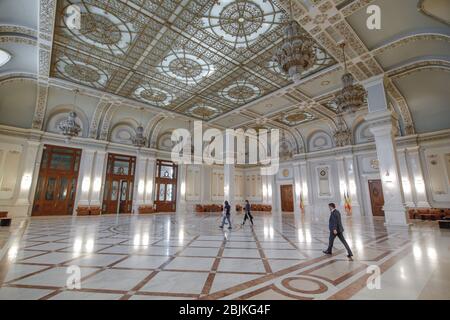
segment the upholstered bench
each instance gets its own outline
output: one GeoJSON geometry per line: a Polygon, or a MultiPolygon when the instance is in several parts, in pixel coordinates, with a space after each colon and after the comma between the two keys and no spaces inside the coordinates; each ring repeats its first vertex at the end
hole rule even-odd
{"type": "Polygon", "coordinates": [[[450,229],[450,216],[445,216],[443,219],[438,221],[440,229],[441,228],[446,229],[450,229]]]}
{"type": "Polygon", "coordinates": [[[138,210],[139,214],[148,214],[155,213],[157,212],[154,206],[152,205],[142,205],[144,206],[139,206],[138,210]]]}
{"type": "Polygon", "coordinates": [[[9,212],[4,211],[0,211],[0,226],[10,226],[11,224],[12,219],[7,217],[8,213],[9,212]]]}

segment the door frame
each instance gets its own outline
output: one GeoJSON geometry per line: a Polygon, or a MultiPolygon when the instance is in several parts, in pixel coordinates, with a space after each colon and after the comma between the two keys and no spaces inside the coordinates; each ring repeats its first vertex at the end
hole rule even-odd
{"type": "Polygon", "coordinates": [[[155,167],[155,181],[154,186],[155,190],[154,195],[154,201],[157,211],[161,211],[159,209],[168,206],[170,202],[172,205],[172,211],[163,210],[163,212],[175,212],[177,207],[178,180],[179,166],[175,163],[169,160],[157,159],[155,167]],[[172,184],[172,201],[168,202],[159,200],[159,186],[162,184],[166,185],[165,190],[165,194],[166,196],[167,184],[172,184]],[[160,168],[165,164],[169,165],[169,162],[172,166],[174,171],[173,178],[169,179],[168,178],[160,177],[160,168]]]}
{"type": "Polygon", "coordinates": [[[371,180],[381,180],[380,174],[378,173],[373,173],[369,174],[365,174],[361,175],[361,180],[362,188],[364,189],[362,195],[361,199],[362,199],[364,206],[364,212],[366,212],[372,216],[374,216],[372,210],[370,194],[370,191],[368,181],[371,180]]]}
{"type": "Polygon", "coordinates": [[[370,207],[372,212],[372,216],[377,217],[385,217],[384,205],[385,203],[383,187],[383,184],[381,179],[368,179],[367,181],[368,195],[370,202],[370,207]],[[375,216],[373,212],[373,205],[372,198],[372,194],[370,191],[370,183],[375,181],[379,181],[381,189],[381,193],[383,198],[383,205],[382,207],[383,215],[379,215],[375,216]]]}
{"type": "Polygon", "coordinates": [[[278,184],[278,188],[279,196],[280,201],[279,202],[280,212],[295,212],[295,195],[294,184],[290,183],[280,183],[282,184],[278,184]],[[283,211],[282,208],[282,193],[281,191],[282,187],[287,187],[285,186],[290,186],[292,191],[292,211],[283,211]]]}
{"type": "MultiPolygon", "coordinates": [[[[284,185],[290,185],[294,186],[294,181],[291,179],[286,179],[288,180],[276,181],[275,188],[275,192],[273,192],[273,199],[275,200],[273,206],[273,207],[277,208],[278,213],[279,212],[282,212],[281,203],[281,186],[284,185]]],[[[295,192],[294,194],[294,211],[295,209],[296,201],[295,196],[295,192]]]]}
{"type": "MultiPolygon", "coordinates": [[[[37,168],[36,180],[32,183],[32,191],[33,198],[30,212],[30,216],[69,216],[74,214],[75,206],[78,200],[78,191],[80,171],[83,151],[81,148],[76,148],[51,144],[44,144],[38,155],[40,163],[39,168],[37,168]],[[45,192],[48,185],[48,177],[51,175],[59,175],[63,173],[61,169],[59,173],[57,169],[50,169],[50,163],[51,157],[47,157],[46,162],[46,169],[42,169],[44,155],[51,149],[61,149],[72,150],[74,156],[72,159],[72,174],[67,176],[69,179],[68,186],[70,186],[71,180],[76,180],[69,193],[69,188],[67,190],[69,198],[71,193],[73,193],[73,198],[70,211],[68,206],[66,209],[66,213],[52,214],[35,214],[35,204],[41,200],[35,200],[36,194],[40,188],[39,184],[42,170],[46,172],[45,176],[46,180],[42,182],[43,186],[40,192],[45,192]],[[76,164],[76,153],[78,153],[78,164],[76,164]]],[[[60,183],[57,181],[55,185],[55,195],[58,194],[60,183]]],[[[70,204],[70,200],[66,200],[67,204],[70,204]]],[[[50,152],[51,156],[56,153],[50,152]]]]}
{"type": "Polygon", "coordinates": [[[104,185],[102,199],[102,213],[107,214],[117,214],[118,210],[120,213],[124,213],[128,214],[133,212],[133,203],[136,175],[136,168],[137,160],[136,156],[129,155],[125,154],[120,154],[108,152],[107,155],[104,179],[104,185]],[[116,157],[120,157],[129,158],[129,163],[131,163],[130,172],[126,175],[114,174],[114,162],[116,157]],[[125,210],[128,212],[120,212],[120,205],[122,193],[122,185],[125,180],[128,184],[127,196],[129,199],[127,200],[130,210],[125,210]],[[110,211],[109,208],[113,200],[109,200],[111,195],[112,185],[114,181],[118,181],[118,188],[117,201],[114,202],[116,206],[114,212],[110,211]],[[105,198],[107,191],[108,193],[108,198],[105,198]],[[110,162],[112,162],[109,168],[110,162]],[[130,188],[130,182],[132,183],[130,188]],[[130,189],[131,191],[131,197],[130,194],[130,189]]]}

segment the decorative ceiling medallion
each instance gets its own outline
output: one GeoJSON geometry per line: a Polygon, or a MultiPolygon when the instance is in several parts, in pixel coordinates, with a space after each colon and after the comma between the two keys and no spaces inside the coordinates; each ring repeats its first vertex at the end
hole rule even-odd
{"type": "Polygon", "coordinates": [[[165,90],[149,85],[142,85],[135,90],[134,94],[138,99],[143,100],[151,104],[158,106],[166,106],[170,104],[173,99],[173,95],[169,92],[165,90]]]}
{"type": "Polygon", "coordinates": [[[186,84],[195,84],[199,82],[204,78],[209,76],[213,73],[215,69],[213,65],[208,63],[202,58],[187,52],[184,50],[173,50],[170,54],[165,57],[158,68],[162,72],[173,78],[174,78],[186,84]]]}
{"type": "Polygon", "coordinates": [[[282,122],[290,126],[293,126],[310,121],[314,119],[314,116],[308,112],[305,112],[296,111],[289,113],[281,117],[281,122],[282,122]]]}
{"type": "Polygon", "coordinates": [[[97,88],[105,86],[108,80],[108,76],[106,73],[95,66],[79,61],[74,61],[67,57],[63,57],[57,61],[56,66],[58,72],[67,78],[74,81],[93,86],[97,88]]]}
{"type": "Polygon", "coordinates": [[[130,23],[126,23],[114,15],[98,7],[87,4],[79,1],[81,14],[81,29],[68,28],[66,19],[63,19],[66,32],[72,34],[81,41],[96,47],[110,52],[116,55],[124,55],[133,40],[133,35],[135,32],[133,25],[130,23]]]}
{"type": "Polygon", "coordinates": [[[223,89],[220,93],[223,97],[233,102],[241,104],[248,102],[260,96],[262,91],[255,85],[244,80],[239,80],[234,83],[230,85],[223,89]]]}
{"type": "Polygon", "coordinates": [[[238,1],[222,0],[217,2],[211,8],[206,16],[202,18],[203,27],[208,29],[214,34],[236,48],[248,47],[257,40],[259,36],[269,32],[280,23],[283,17],[282,11],[276,8],[272,0],[261,1],[243,0],[238,1]]]}
{"type": "Polygon", "coordinates": [[[197,104],[188,109],[187,113],[195,117],[203,119],[210,119],[216,116],[221,112],[220,109],[204,104],[197,104]]]}

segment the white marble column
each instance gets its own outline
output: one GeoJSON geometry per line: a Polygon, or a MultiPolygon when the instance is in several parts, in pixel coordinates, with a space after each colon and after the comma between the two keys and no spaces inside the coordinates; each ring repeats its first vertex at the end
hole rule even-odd
{"type": "Polygon", "coordinates": [[[147,162],[146,168],[145,193],[144,201],[146,205],[152,205],[154,202],[154,194],[155,182],[156,160],[153,158],[149,158],[147,162]]]}
{"type": "Polygon", "coordinates": [[[345,199],[345,195],[348,191],[348,187],[347,178],[344,161],[344,156],[340,156],[335,158],[337,168],[339,183],[339,205],[344,211],[345,202],[344,197],[345,199]]]}
{"type": "Polygon", "coordinates": [[[352,215],[362,215],[358,187],[359,184],[357,180],[357,165],[355,159],[353,155],[349,156],[345,156],[345,164],[347,176],[348,189],[348,193],[350,197],[352,209],[352,215]]]}
{"type": "Polygon", "coordinates": [[[300,167],[301,187],[301,195],[303,200],[303,204],[305,209],[305,213],[309,213],[310,206],[309,199],[309,193],[310,183],[307,181],[310,181],[308,174],[307,162],[305,161],[301,161],[300,163],[300,167]]]}
{"type": "Polygon", "coordinates": [[[105,151],[97,151],[95,155],[95,160],[93,168],[93,172],[92,179],[93,179],[92,188],[90,199],[90,206],[97,206],[101,207],[103,200],[103,193],[105,180],[107,156],[105,151]]]}
{"type": "Polygon", "coordinates": [[[422,167],[420,159],[419,147],[412,148],[408,148],[407,153],[409,161],[410,169],[411,174],[412,172],[412,185],[414,192],[416,206],[420,208],[429,208],[431,207],[428,201],[425,184],[422,167]]]}
{"type": "Polygon", "coordinates": [[[187,208],[186,207],[186,175],[187,171],[186,164],[179,164],[178,166],[177,191],[177,197],[176,212],[179,213],[185,213],[187,208]]]}
{"type": "Polygon", "coordinates": [[[235,212],[235,204],[234,200],[235,196],[234,169],[235,169],[234,160],[234,136],[231,132],[231,130],[226,130],[225,137],[225,142],[224,181],[224,201],[226,200],[230,203],[231,207],[231,213],[235,212]]]}
{"type": "Polygon", "coordinates": [[[295,163],[293,164],[294,182],[294,213],[299,214],[297,213],[301,213],[300,206],[301,183],[300,167],[300,163],[295,163]]]}
{"type": "Polygon", "coordinates": [[[408,223],[402,186],[396,146],[394,139],[398,121],[397,115],[388,108],[383,76],[377,76],[365,82],[365,86],[367,90],[368,94],[369,113],[365,118],[370,124],[370,130],[375,139],[377,154],[385,204],[383,208],[385,215],[385,221],[386,225],[394,225],[407,226],[408,223]]]}
{"type": "Polygon", "coordinates": [[[145,155],[138,152],[136,162],[135,177],[133,195],[133,213],[138,215],[139,211],[139,207],[145,205],[145,197],[146,177],[147,163],[148,159],[145,155]]]}
{"type": "Polygon", "coordinates": [[[401,179],[404,197],[405,201],[405,205],[409,208],[411,208],[415,207],[415,205],[413,199],[413,194],[411,181],[409,172],[407,156],[407,153],[405,149],[403,149],[398,151],[398,156],[401,175],[401,179]]]}
{"type": "Polygon", "coordinates": [[[39,173],[39,167],[36,171],[36,165],[39,164],[38,156],[40,147],[40,142],[31,141],[27,141],[26,147],[26,151],[24,157],[24,162],[22,168],[22,176],[19,175],[20,181],[20,187],[16,202],[15,203],[15,210],[14,215],[23,216],[29,215],[31,214],[33,199],[32,190],[33,180],[37,180],[39,173]]]}
{"type": "Polygon", "coordinates": [[[79,206],[89,206],[90,204],[89,198],[91,189],[91,185],[93,184],[92,177],[93,168],[94,164],[95,150],[89,149],[83,149],[82,152],[79,172],[78,187],[76,199],[76,203],[73,209],[75,209],[79,206]]]}

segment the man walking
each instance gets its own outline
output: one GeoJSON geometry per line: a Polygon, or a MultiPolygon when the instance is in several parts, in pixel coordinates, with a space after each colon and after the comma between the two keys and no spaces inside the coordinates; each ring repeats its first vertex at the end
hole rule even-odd
{"type": "Polygon", "coordinates": [[[335,203],[330,203],[329,206],[330,211],[329,226],[330,233],[329,240],[329,244],[327,250],[322,251],[326,254],[332,254],[332,250],[335,237],[337,236],[342,243],[345,247],[347,251],[347,257],[350,258],[354,255],[353,254],[343,235],[344,229],[342,225],[340,212],[336,208],[335,203]]]}
{"type": "Polygon", "coordinates": [[[244,210],[245,214],[244,219],[242,225],[245,225],[246,220],[249,218],[252,226],[254,225],[253,221],[253,217],[250,212],[251,207],[248,200],[245,200],[245,206],[244,210]]]}
{"type": "Polygon", "coordinates": [[[224,225],[226,220],[227,220],[229,225],[228,229],[232,229],[232,226],[230,218],[230,211],[231,207],[227,200],[226,202],[225,200],[224,207],[225,215],[223,217],[222,224],[218,227],[223,228],[224,225]]]}

